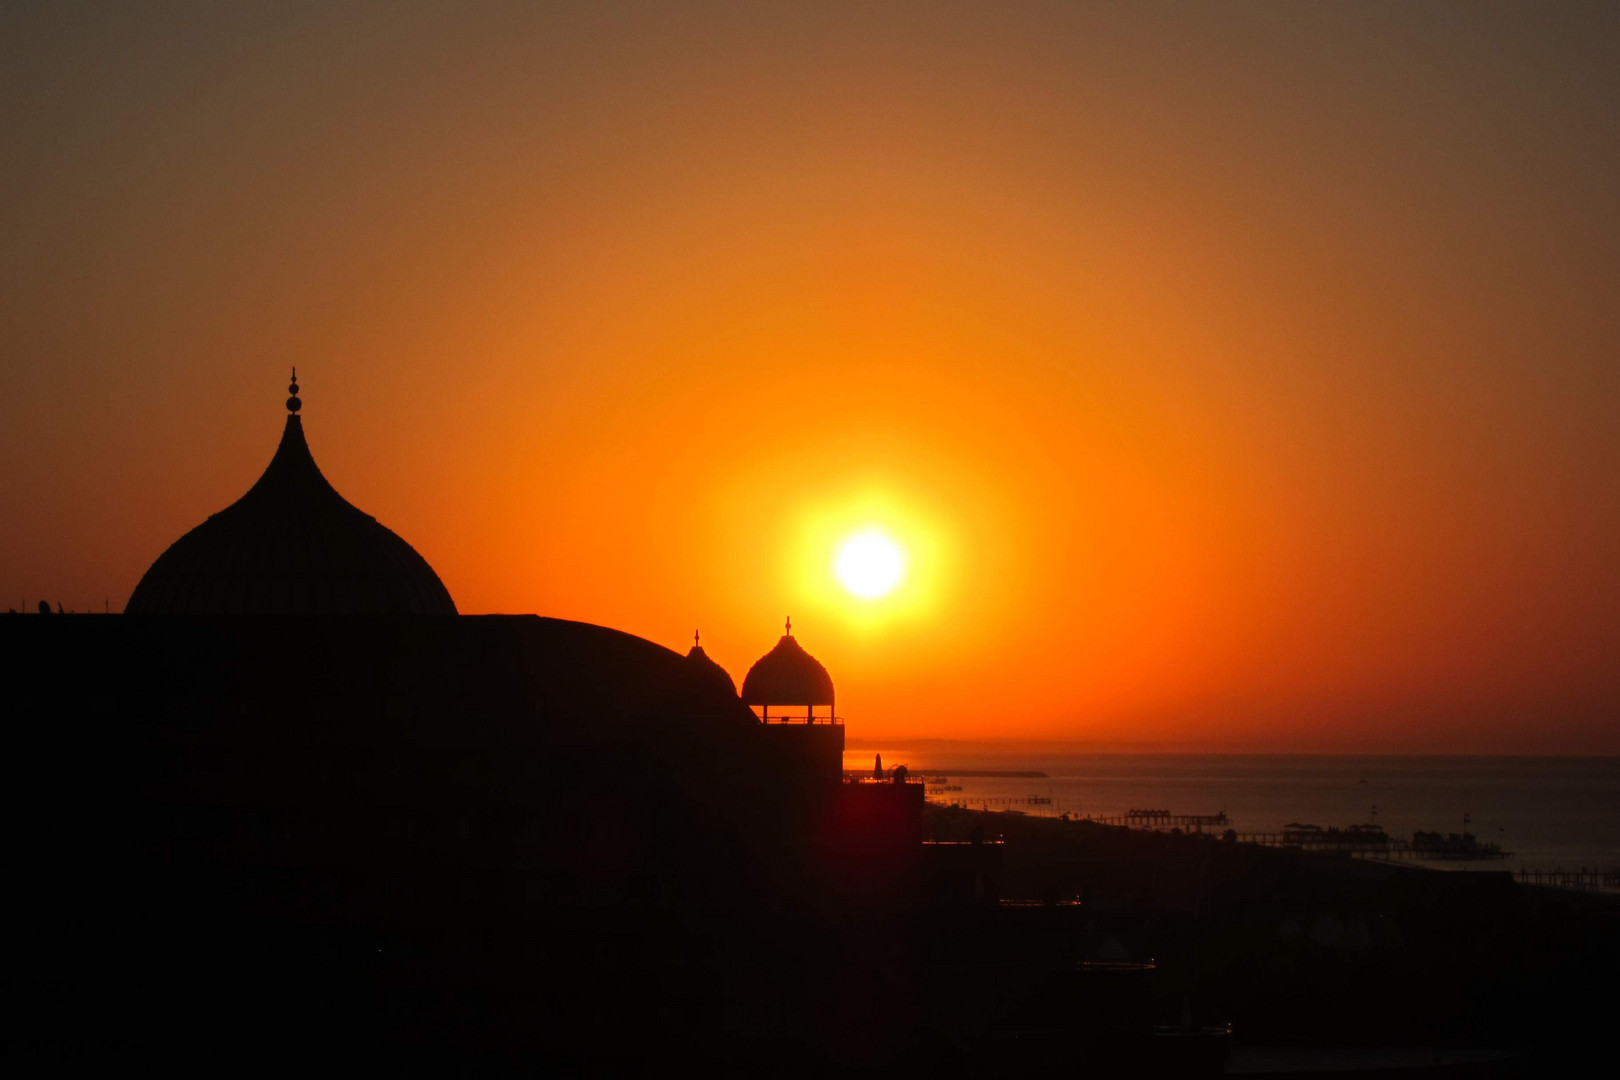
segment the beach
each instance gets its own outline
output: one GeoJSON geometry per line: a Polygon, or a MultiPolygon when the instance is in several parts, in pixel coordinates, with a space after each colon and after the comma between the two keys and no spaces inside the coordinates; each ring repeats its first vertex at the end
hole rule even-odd
{"type": "Polygon", "coordinates": [[[1415,830],[1460,834],[1465,827],[1483,843],[1496,843],[1514,856],[1504,862],[1447,861],[1445,868],[1620,868],[1620,758],[1444,756],[1152,754],[1083,753],[1035,745],[941,742],[921,745],[863,743],[845,752],[846,769],[870,769],[875,754],[881,753],[886,767],[903,764],[949,783],[930,785],[930,801],[1056,816],[1114,818],[1134,809],[1161,809],[1177,815],[1227,814],[1239,835],[1275,833],[1294,823],[1331,827],[1376,823],[1394,838],[1409,839],[1415,830]],[[969,776],[963,772],[1040,772],[1045,777],[969,776]]]}

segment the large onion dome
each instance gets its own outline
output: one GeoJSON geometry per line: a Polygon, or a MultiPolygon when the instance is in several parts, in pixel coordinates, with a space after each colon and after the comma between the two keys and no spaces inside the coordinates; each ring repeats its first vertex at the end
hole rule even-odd
{"type": "Polygon", "coordinates": [[[825,667],[803,649],[792,635],[790,620],[785,633],[773,649],[754,664],[745,677],[741,697],[744,704],[767,706],[813,706],[834,704],[834,690],[831,678],[825,667]]]}
{"type": "Polygon", "coordinates": [[[322,475],[309,450],[302,427],[295,371],[281,443],[265,472],[245,495],[180,538],[152,564],[133,592],[125,609],[128,614],[367,614],[372,615],[457,614],[454,602],[433,569],[407,542],[341,497],[322,475]]]}
{"type": "Polygon", "coordinates": [[[686,655],[687,665],[696,678],[718,690],[723,690],[727,695],[735,696],[737,692],[734,681],[726,670],[711,658],[701,646],[698,634],[694,632],[694,647],[686,655]]]}

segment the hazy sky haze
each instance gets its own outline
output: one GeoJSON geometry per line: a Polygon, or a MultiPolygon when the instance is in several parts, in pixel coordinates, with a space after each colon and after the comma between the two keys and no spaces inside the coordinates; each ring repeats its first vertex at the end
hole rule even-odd
{"type": "Polygon", "coordinates": [[[693,627],[738,680],[792,613],[800,640],[833,671],[852,735],[1011,736],[1202,748],[1620,751],[1620,206],[1620,9],[1601,4],[1127,5],[7,5],[0,13],[0,339],[9,392],[0,581],[10,600],[117,609],[164,546],[248,489],[275,449],[287,368],[299,366],[311,449],[338,491],[410,541],[437,569],[463,612],[534,612],[609,624],[684,650],[693,627]],[[912,578],[894,598],[867,606],[840,593],[826,572],[837,537],[877,520],[913,549],[912,578]]]}

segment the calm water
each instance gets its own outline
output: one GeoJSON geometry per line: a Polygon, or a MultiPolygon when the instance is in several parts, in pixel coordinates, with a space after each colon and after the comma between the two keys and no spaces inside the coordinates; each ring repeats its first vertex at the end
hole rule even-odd
{"type": "Polygon", "coordinates": [[[846,755],[846,768],[870,769],[874,752],[882,752],[885,766],[907,764],[911,769],[946,775],[963,789],[930,797],[999,809],[1010,804],[992,801],[1039,795],[1053,798],[1051,807],[1017,806],[1026,811],[1100,817],[1120,815],[1133,808],[1162,808],[1178,814],[1228,813],[1239,833],[1274,832],[1293,821],[1328,827],[1375,821],[1393,836],[1409,838],[1414,829],[1460,833],[1467,813],[1473,834],[1516,854],[1506,867],[1620,868],[1620,758],[1082,754],[981,744],[961,744],[935,747],[850,750],[846,755]],[[951,769],[1043,770],[1047,779],[971,778],[951,775],[951,769]]]}

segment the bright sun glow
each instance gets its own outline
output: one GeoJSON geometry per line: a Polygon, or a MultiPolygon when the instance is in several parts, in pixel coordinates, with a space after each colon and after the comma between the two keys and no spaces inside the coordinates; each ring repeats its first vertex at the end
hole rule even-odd
{"type": "Polygon", "coordinates": [[[834,571],[839,580],[850,593],[862,599],[873,600],[887,595],[899,585],[905,574],[905,553],[897,542],[882,530],[873,528],[861,531],[847,538],[838,548],[834,563],[834,571]]]}

